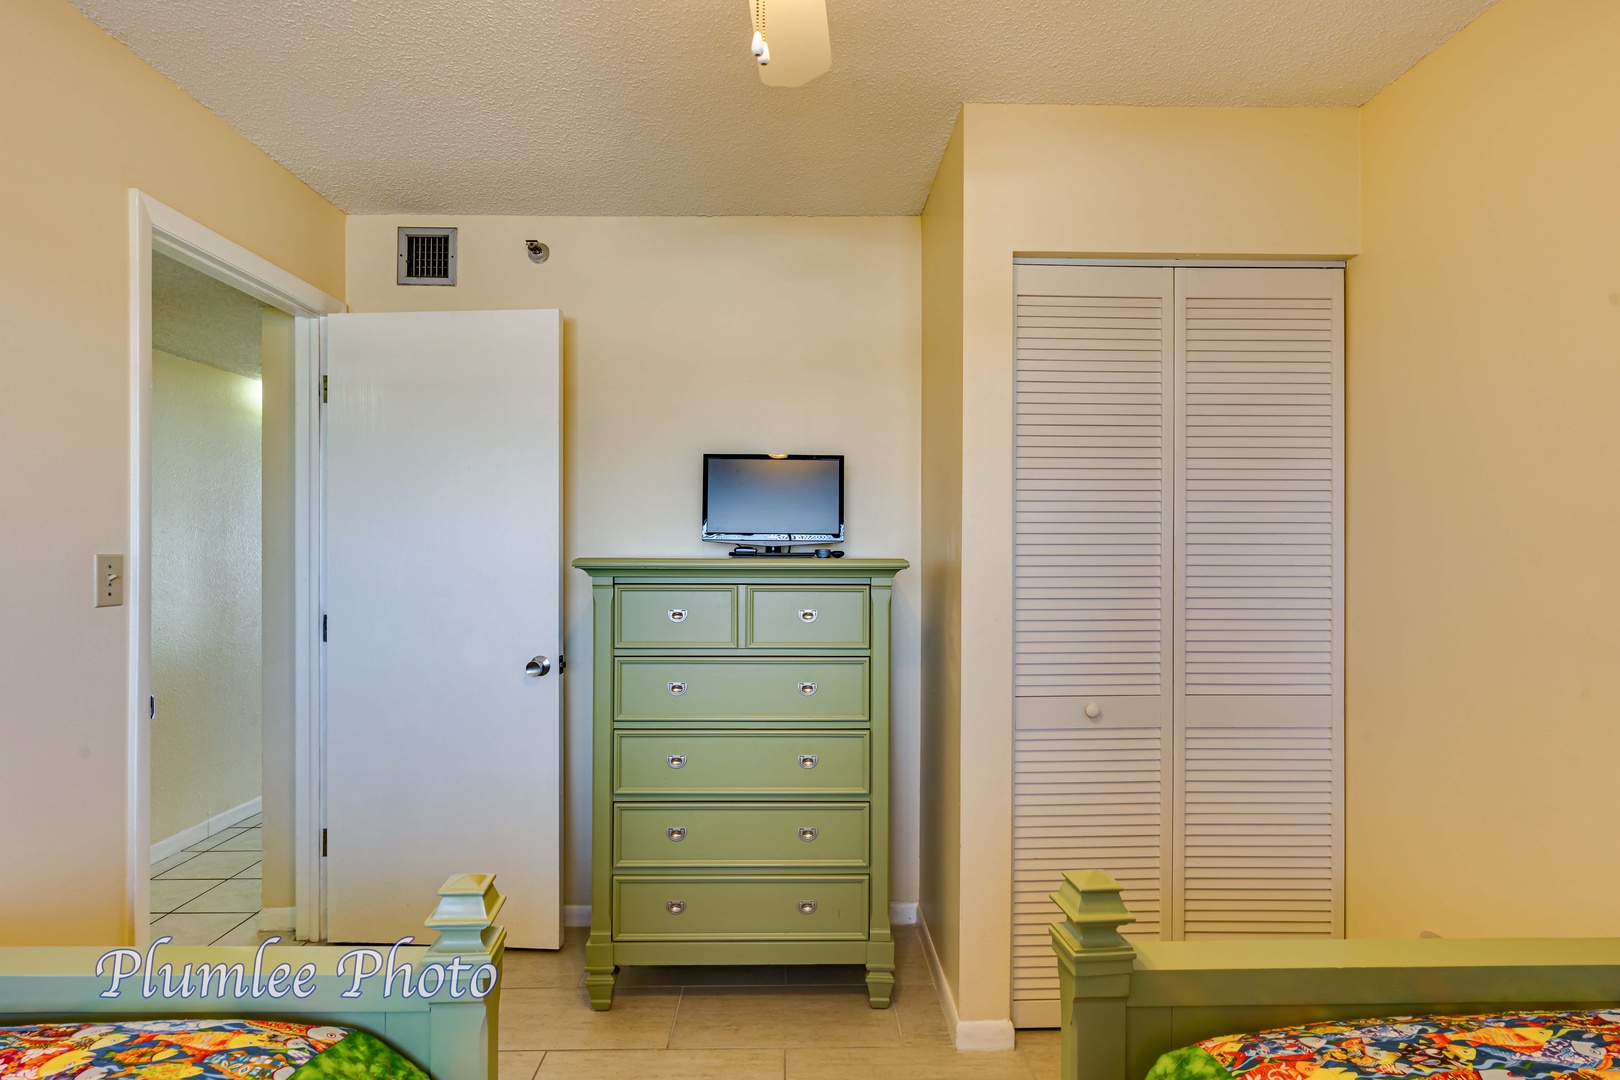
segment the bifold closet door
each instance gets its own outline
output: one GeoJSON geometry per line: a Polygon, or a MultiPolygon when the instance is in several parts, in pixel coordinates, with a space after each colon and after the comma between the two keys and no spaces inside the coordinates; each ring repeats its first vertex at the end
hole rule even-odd
{"type": "Polygon", "coordinates": [[[1015,656],[1013,1021],[1020,1027],[1058,1026],[1057,973],[1047,928],[1057,913],[1050,900],[1065,870],[1083,867],[1107,870],[1125,885],[1124,898],[1137,917],[1128,934],[1157,938],[1168,929],[1172,761],[1171,664],[1170,450],[1173,439],[1173,272],[1160,268],[1020,265],[1016,270],[1015,423],[1015,656]]]}
{"type": "Polygon", "coordinates": [[[1177,268],[1175,378],[1180,405],[1175,437],[1177,546],[1175,601],[1176,732],[1173,918],[1169,929],[1173,937],[1337,937],[1343,933],[1342,723],[1343,583],[1343,270],[1334,269],[1229,269],[1177,268]]]}

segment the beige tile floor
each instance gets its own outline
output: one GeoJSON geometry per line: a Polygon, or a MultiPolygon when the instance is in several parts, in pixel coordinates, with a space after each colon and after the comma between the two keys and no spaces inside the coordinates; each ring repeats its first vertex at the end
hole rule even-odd
{"type": "Polygon", "coordinates": [[[257,923],[261,905],[261,819],[257,814],[234,827],[215,834],[185,850],[151,865],[150,912],[152,936],[170,935],[178,945],[255,944],[259,939],[257,923]]]}
{"type": "MultiPolygon", "coordinates": [[[[856,967],[635,967],[621,970],[613,1009],[600,1013],[590,1010],[583,986],[583,929],[570,928],[560,951],[507,950],[500,1005],[500,1080],[899,1080],[1057,1080],[1059,1041],[1055,1031],[1019,1032],[1016,1050],[960,1053],[952,1047],[914,928],[897,928],[897,986],[892,1008],[872,1011],[867,1003],[863,969],[856,967]]],[[[260,905],[259,818],[253,818],[152,866],[152,929],[185,944],[255,944],[264,937],[256,928],[260,905]]]]}
{"type": "Polygon", "coordinates": [[[499,1080],[630,1078],[641,1080],[856,1080],[918,1077],[930,1080],[1055,1080],[1058,1072],[1057,1032],[1020,1032],[1016,1050],[959,1054],[951,1045],[915,930],[897,927],[897,991],[890,1010],[870,1010],[860,967],[628,968],[621,971],[613,1009],[600,1013],[590,1010],[583,987],[583,930],[569,929],[562,951],[507,950],[501,997],[499,1080]]]}

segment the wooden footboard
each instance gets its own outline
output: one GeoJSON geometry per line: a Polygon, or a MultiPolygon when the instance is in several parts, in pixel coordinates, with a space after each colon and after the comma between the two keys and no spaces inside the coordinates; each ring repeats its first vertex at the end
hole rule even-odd
{"type": "Polygon", "coordinates": [[[365,1031],[386,1041],[438,1080],[496,1080],[497,1019],[506,930],[494,922],[505,899],[494,888],[494,874],[470,874],[453,877],[439,891],[439,903],[425,925],[440,935],[433,946],[157,947],[147,952],[73,947],[0,947],[0,1025],[114,1019],[173,1018],[293,1019],[365,1031]],[[206,965],[208,981],[199,986],[206,965]]]}
{"type": "Polygon", "coordinates": [[[1142,1080],[1161,1053],[1212,1037],[1316,1021],[1397,1015],[1478,1013],[1542,1007],[1613,1008],[1620,1003],[1620,939],[1445,939],[1249,940],[1127,942],[1118,931],[1134,920],[1120,898],[1121,887],[1108,873],[1072,870],[1054,899],[1066,918],[1050,927],[1060,978],[1063,1080],[1142,1080]]]}

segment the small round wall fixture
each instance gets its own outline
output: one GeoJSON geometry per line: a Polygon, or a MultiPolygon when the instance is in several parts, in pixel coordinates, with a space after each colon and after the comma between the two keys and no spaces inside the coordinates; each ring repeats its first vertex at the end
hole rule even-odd
{"type": "Polygon", "coordinates": [[[544,263],[549,257],[549,246],[537,240],[530,239],[525,241],[528,256],[535,264],[544,263]]]}

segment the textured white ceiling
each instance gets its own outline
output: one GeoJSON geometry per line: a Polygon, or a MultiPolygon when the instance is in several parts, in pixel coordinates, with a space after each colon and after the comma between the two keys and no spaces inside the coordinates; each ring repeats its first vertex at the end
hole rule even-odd
{"type": "Polygon", "coordinates": [[[154,253],[152,287],[153,347],[161,351],[255,379],[262,376],[262,304],[230,286],[159,253],[154,253]]]}
{"type": "Polygon", "coordinates": [[[807,87],[788,90],[761,86],[748,50],[747,0],[258,0],[73,0],[75,5],[348,213],[563,214],[567,215],[910,214],[919,212],[960,102],[1035,102],[1161,105],[1358,105],[1489,7],[1488,0],[828,0],[834,69],[807,87]]]}

